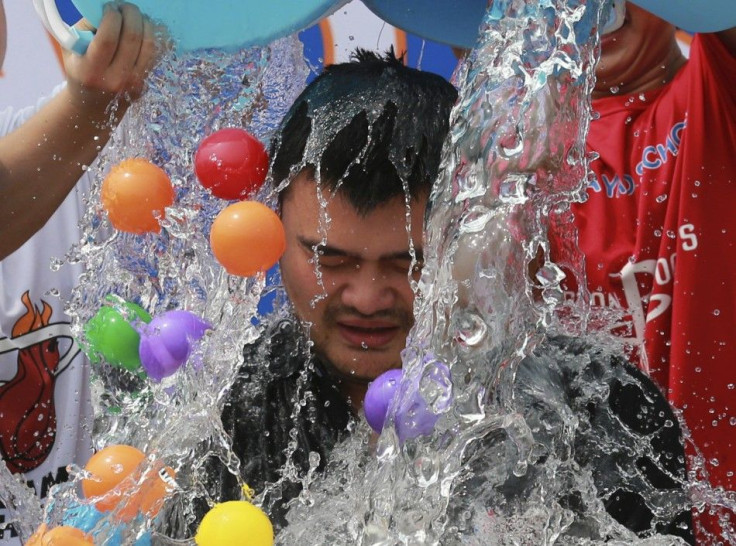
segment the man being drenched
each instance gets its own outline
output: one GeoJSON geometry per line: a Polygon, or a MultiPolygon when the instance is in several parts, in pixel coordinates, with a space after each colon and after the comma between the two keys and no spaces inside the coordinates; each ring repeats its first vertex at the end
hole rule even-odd
{"type": "MultiPolygon", "coordinates": [[[[361,407],[368,383],[388,369],[401,367],[401,354],[413,321],[414,281],[418,280],[422,264],[422,235],[424,214],[433,181],[437,175],[443,142],[449,128],[450,112],[458,94],[452,85],[440,76],[407,67],[390,52],[383,57],[359,50],[351,62],[330,66],[305,89],[284,118],[272,145],[271,176],[279,201],[287,245],[279,266],[292,317],[270,318],[257,342],[245,348],[245,360],[223,410],[223,423],[240,463],[240,478],[259,493],[270,482],[263,505],[277,524],[281,523],[284,505],[301,491],[301,478],[316,461],[320,470],[333,446],[344,436],[361,407]],[[292,476],[282,476],[285,465],[295,470],[292,476]]],[[[227,499],[240,498],[240,482],[218,463],[210,474],[213,496],[227,499]]]]}

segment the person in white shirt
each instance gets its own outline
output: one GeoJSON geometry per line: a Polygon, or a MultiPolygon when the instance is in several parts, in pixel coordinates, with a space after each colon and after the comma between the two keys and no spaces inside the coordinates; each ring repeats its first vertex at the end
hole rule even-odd
{"type": "MultiPolygon", "coordinates": [[[[92,452],[88,362],[72,339],[68,317],[63,308],[82,271],[80,265],[67,265],[55,272],[50,269],[51,258],[62,256],[80,237],[78,225],[85,211],[83,199],[91,180],[85,169],[97,156],[131,103],[142,94],[146,76],[158,56],[153,24],[132,4],[110,4],[85,54],[64,53],[66,83],[37,105],[15,112],[11,107],[0,111],[0,362],[0,455],[11,472],[20,474],[44,498],[52,484],[65,480],[69,463],[83,465],[92,452]]],[[[20,545],[20,538],[10,522],[11,516],[0,503],[0,545],[20,545]]],[[[0,0],[0,64],[5,56],[7,30],[3,6],[0,0]]]]}

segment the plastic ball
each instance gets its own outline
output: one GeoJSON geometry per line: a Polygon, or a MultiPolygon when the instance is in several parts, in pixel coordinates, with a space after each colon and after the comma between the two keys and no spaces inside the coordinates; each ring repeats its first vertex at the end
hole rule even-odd
{"type": "Polygon", "coordinates": [[[167,466],[158,470],[155,476],[152,475],[146,482],[146,487],[142,488],[140,498],[140,512],[152,518],[158,514],[163,506],[165,499],[175,490],[175,485],[174,481],[176,474],[172,467],[167,466]]]}
{"type": "MultiPolygon", "coordinates": [[[[74,527],[88,533],[93,533],[98,532],[104,528],[105,544],[109,546],[119,546],[130,543],[130,538],[125,525],[119,525],[115,527],[112,533],[110,533],[109,526],[109,520],[105,522],[102,526],[100,524],[105,516],[105,514],[99,511],[93,506],[85,504],[65,504],[65,509],[63,519],[63,524],[74,527]]],[[[151,535],[150,531],[138,536],[133,545],[136,546],[151,546],[151,535]]]]}
{"type": "Polygon", "coordinates": [[[100,360],[97,355],[101,355],[111,365],[122,367],[130,371],[137,371],[141,366],[139,351],[140,336],[137,331],[130,323],[136,320],[146,323],[151,322],[151,316],[141,307],[133,303],[123,301],[113,306],[104,306],[88,321],[84,328],[85,335],[89,349],[88,355],[93,362],[100,360]]]}
{"type": "Polygon", "coordinates": [[[197,546],[240,546],[244,545],[253,546],[272,546],[274,539],[273,528],[269,519],[261,509],[246,501],[231,501],[215,505],[204,517],[199,526],[195,539],[197,546]]]}
{"type": "Polygon", "coordinates": [[[92,456],[85,467],[91,477],[82,479],[82,491],[86,498],[102,497],[95,502],[95,508],[101,512],[108,512],[114,510],[117,517],[124,522],[132,521],[139,513],[149,517],[155,517],[160,510],[166,497],[174,488],[175,471],[169,467],[147,468],[129,484],[125,482],[139,467],[146,457],[141,451],[133,447],[125,445],[111,445],[101,450],[92,456]]]}
{"type": "Polygon", "coordinates": [[[211,326],[195,314],[184,310],[172,310],[154,318],[149,324],[143,325],[140,329],[141,338],[139,348],[140,361],[148,376],[158,381],[175,373],[187,360],[191,352],[193,343],[201,339],[211,326]]]}
{"type": "Polygon", "coordinates": [[[226,200],[243,199],[256,193],[265,180],[268,171],[269,161],[268,155],[262,143],[243,129],[235,128],[226,128],[211,134],[202,141],[194,157],[195,172],[201,184],[216,196],[226,200]]]}
{"type": "Polygon", "coordinates": [[[94,543],[91,537],[79,529],[69,526],[60,526],[50,529],[43,523],[24,545],[27,546],[72,546],[93,545],[94,543]]]}
{"type": "Polygon", "coordinates": [[[444,363],[427,354],[423,360],[421,373],[410,381],[403,381],[397,394],[399,398],[394,416],[395,429],[400,442],[403,443],[407,440],[431,434],[441,414],[450,408],[452,401],[452,387],[450,370],[444,363]]]}
{"type": "Polygon", "coordinates": [[[164,218],[165,208],[174,202],[174,191],[168,176],[163,170],[142,158],[133,158],[125,160],[113,167],[102,183],[101,192],[101,201],[113,226],[121,231],[139,234],[147,232],[160,232],[159,218],[164,218]]]}
{"type": "Polygon", "coordinates": [[[95,503],[95,507],[102,512],[110,511],[115,508],[125,495],[119,491],[112,492],[142,463],[146,456],[139,450],[131,446],[123,445],[112,445],[104,448],[93,455],[85,467],[91,477],[82,479],[82,490],[85,498],[103,497],[95,503]]]}
{"type": "Polygon", "coordinates": [[[402,369],[393,369],[385,372],[372,381],[368,387],[364,400],[364,410],[367,421],[374,431],[378,433],[382,431],[389,406],[397,390],[403,375],[402,369]]]}
{"type": "Polygon", "coordinates": [[[148,467],[142,476],[136,477],[135,484],[131,484],[130,488],[125,491],[123,497],[116,507],[116,515],[122,522],[130,522],[140,514],[144,515],[149,518],[154,518],[162,508],[166,498],[175,488],[174,482],[175,472],[170,466],[158,469],[148,467]]]}
{"type": "Polygon", "coordinates": [[[262,203],[254,201],[243,201],[230,205],[220,212],[213,223],[210,236],[212,250],[215,257],[228,273],[245,277],[251,276],[267,270],[278,261],[285,249],[285,235],[283,226],[277,214],[262,203]]]}

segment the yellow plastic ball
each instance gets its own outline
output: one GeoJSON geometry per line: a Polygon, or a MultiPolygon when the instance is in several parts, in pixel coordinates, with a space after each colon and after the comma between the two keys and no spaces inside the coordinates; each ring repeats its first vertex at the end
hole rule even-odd
{"type": "Polygon", "coordinates": [[[214,506],[203,518],[194,540],[198,546],[272,546],[274,542],[273,528],[269,519],[261,509],[246,501],[229,501],[214,506]]]}

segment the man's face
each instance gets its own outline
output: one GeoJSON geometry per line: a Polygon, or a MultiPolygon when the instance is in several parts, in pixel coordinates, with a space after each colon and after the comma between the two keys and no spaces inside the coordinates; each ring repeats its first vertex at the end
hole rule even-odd
{"type": "MultiPolygon", "coordinates": [[[[326,207],[320,207],[317,184],[302,173],[292,182],[282,203],[282,218],[286,234],[286,250],[280,262],[282,280],[299,318],[311,325],[310,334],[315,353],[321,356],[337,375],[360,382],[373,379],[388,369],[401,367],[400,355],[413,322],[413,307],[414,295],[409,280],[411,261],[409,235],[407,231],[407,208],[402,195],[362,217],[339,192],[335,196],[321,195],[328,201],[326,207]]],[[[422,256],[422,225],[427,199],[411,203],[411,236],[418,261],[422,256]]],[[[416,279],[419,273],[417,267],[413,274],[416,279]]]]}
{"type": "MultiPolygon", "coordinates": [[[[596,70],[597,81],[595,88],[597,96],[631,92],[631,87],[636,88],[637,82],[653,80],[657,82],[657,70],[661,70],[677,45],[675,35],[675,27],[634,4],[626,2],[626,15],[622,26],[616,30],[601,37],[601,58],[596,70]]],[[[662,73],[662,80],[666,76],[662,73]]]]}

